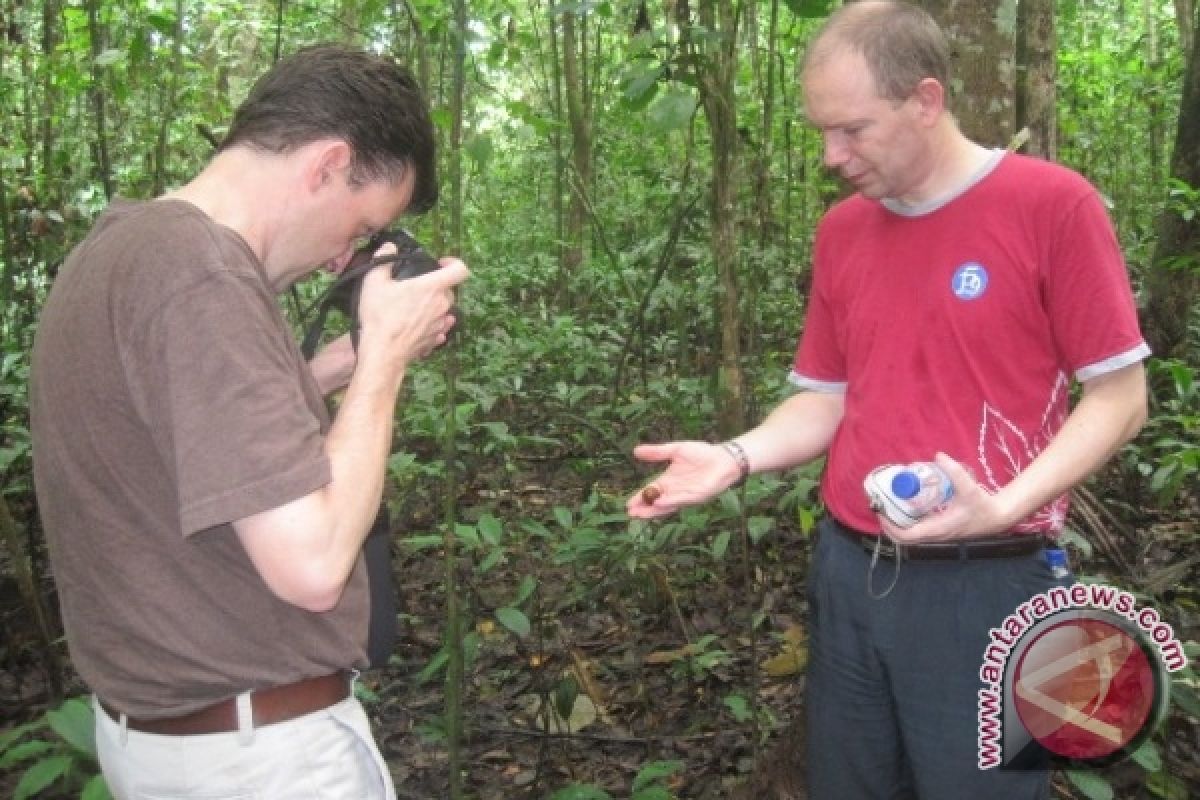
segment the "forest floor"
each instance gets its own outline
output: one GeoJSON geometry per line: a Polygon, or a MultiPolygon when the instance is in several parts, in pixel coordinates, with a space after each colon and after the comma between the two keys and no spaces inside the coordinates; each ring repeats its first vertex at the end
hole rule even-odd
{"type": "MultiPolygon", "coordinates": [[[[590,785],[608,794],[578,792],[574,798],[787,800],[806,797],[799,768],[804,734],[802,719],[807,536],[786,523],[745,552],[735,542],[721,561],[677,551],[669,558],[578,568],[535,546],[512,550],[486,574],[465,567],[459,575],[474,642],[464,677],[462,787],[471,799],[546,798],[567,785],[590,785]],[[524,607],[534,622],[530,634],[518,637],[497,622],[493,613],[532,570],[539,590],[524,607]],[[644,786],[665,786],[671,795],[644,791],[644,786]]],[[[427,669],[440,651],[445,617],[444,562],[441,550],[396,548],[394,561],[404,623],[391,666],[363,674],[360,689],[402,800],[448,797],[448,754],[443,731],[444,673],[427,669]]],[[[1152,596],[1180,640],[1200,640],[1194,531],[1200,514],[1193,506],[1185,522],[1145,523],[1138,538],[1118,541],[1118,556],[1146,576],[1155,566],[1175,569],[1173,583],[1152,596]]],[[[0,565],[0,732],[46,712],[50,695],[47,668],[4,563],[0,565]]],[[[1200,797],[1200,722],[1173,708],[1158,738],[1166,770],[1185,786],[1186,797],[1200,797]]],[[[530,506],[579,508],[586,500],[551,474],[529,482],[526,496],[486,503],[494,508],[517,501],[526,514],[530,506]]],[[[1142,768],[1129,760],[1100,772],[1123,800],[1161,798],[1142,768]]],[[[431,529],[433,520],[414,513],[394,521],[401,530],[431,529]]],[[[1053,778],[1056,798],[1083,797],[1060,772],[1053,778]]],[[[1099,549],[1084,574],[1118,574],[1099,549]]],[[[0,797],[10,797],[19,773],[0,769],[0,797]]],[[[60,674],[68,694],[84,691],[67,663],[60,674]]]]}

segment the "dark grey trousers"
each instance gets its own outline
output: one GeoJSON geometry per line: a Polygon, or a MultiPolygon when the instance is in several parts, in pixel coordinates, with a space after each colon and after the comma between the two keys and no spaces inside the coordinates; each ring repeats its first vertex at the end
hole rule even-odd
{"type": "Polygon", "coordinates": [[[899,564],[881,558],[875,567],[871,588],[878,595],[897,579],[889,594],[878,600],[867,589],[871,553],[839,531],[836,522],[828,517],[819,524],[808,582],[810,653],[806,684],[809,791],[812,800],[965,800],[1043,800],[1050,795],[1046,762],[1033,769],[978,768],[980,671],[990,630],[1034,595],[1057,584],[1041,552],[1024,557],[959,561],[905,561],[899,564]]]}

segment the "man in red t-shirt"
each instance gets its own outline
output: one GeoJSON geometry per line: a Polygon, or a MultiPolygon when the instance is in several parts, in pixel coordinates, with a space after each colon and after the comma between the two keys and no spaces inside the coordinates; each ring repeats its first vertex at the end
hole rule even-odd
{"type": "Polygon", "coordinates": [[[812,294],[790,381],[802,390],[776,408],[761,425],[725,443],[679,442],[637,447],[639,460],[669,463],[666,470],[627,503],[630,516],[651,519],[709,499],[754,471],[784,469],[828,456],[820,490],[829,516],[819,525],[808,586],[811,644],[807,688],[809,790],[813,798],[1041,798],[1049,793],[1045,768],[982,771],[976,764],[978,671],[991,629],[1025,600],[1055,584],[1042,549],[1064,526],[1068,494],[1137,432],[1147,416],[1143,360],[1147,355],[1119,246],[1096,191],[1075,173],[1056,165],[979,146],[963,136],[947,107],[948,51],[943,34],[926,12],[905,3],[861,1],[835,12],[806,54],[803,82],[807,115],[824,137],[825,161],[858,191],[826,214],[817,231],[812,294]],[[876,466],[934,460],[953,485],[953,498],[942,508],[906,529],[871,511],[863,481],[876,466]],[[1083,387],[1074,409],[1068,405],[1071,378],[1083,387]],[[878,565],[871,554],[891,554],[878,565]]]}

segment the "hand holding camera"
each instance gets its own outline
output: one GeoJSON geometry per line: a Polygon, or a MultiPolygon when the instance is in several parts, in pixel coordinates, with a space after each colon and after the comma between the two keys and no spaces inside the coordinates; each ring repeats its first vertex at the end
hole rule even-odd
{"type": "MultiPolygon", "coordinates": [[[[369,280],[373,285],[380,279],[370,274],[388,264],[392,281],[405,281],[424,276],[442,268],[442,264],[428,253],[412,236],[402,229],[381,231],[354,254],[349,263],[317,304],[317,315],[307,332],[301,347],[306,357],[311,358],[320,339],[328,312],[334,308],[350,319],[350,331],[353,348],[357,353],[363,324],[364,288],[369,280]],[[380,249],[390,244],[395,250],[381,253],[380,249]]],[[[419,354],[424,355],[445,341],[447,335],[461,326],[461,314],[457,307],[450,307],[452,326],[446,324],[442,330],[426,330],[426,334],[433,333],[434,341],[419,354]]],[[[449,292],[466,277],[465,270],[437,276],[449,292]]],[[[376,294],[391,293],[386,284],[377,284],[376,294]]],[[[410,311],[415,315],[420,309],[413,307],[410,311]]],[[[411,302],[407,296],[403,301],[406,305],[411,302]]]]}

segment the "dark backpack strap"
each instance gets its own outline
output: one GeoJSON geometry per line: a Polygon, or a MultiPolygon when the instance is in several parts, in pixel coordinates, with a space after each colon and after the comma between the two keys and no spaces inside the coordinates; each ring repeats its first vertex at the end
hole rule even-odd
{"type": "MultiPolygon", "coordinates": [[[[301,317],[305,318],[314,306],[317,310],[316,317],[309,326],[301,343],[301,351],[306,359],[311,359],[319,345],[329,311],[337,309],[350,318],[352,343],[356,350],[359,330],[358,309],[363,277],[371,269],[383,264],[397,262],[392,271],[393,279],[403,279],[429,271],[439,265],[406,232],[385,231],[378,234],[352,258],[349,265],[301,317]],[[399,252],[378,256],[372,255],[387,240],[396,244],[399,252]]],[[[368,579],[370,608],[368,626],[367,654],[370,668],[386,666],[397,640],[397,599],[393,582],[391,559],[391,531],[386,505],[381,504],[377,517],[364,542],[363,550],[368,579]]]]}
{"type": "Polygon", "coordinates": [[[364,543],[364,553],[369,585],[370,610],[368,630],[367,652],[370,668],[386,666],[395,646],[397,635],[397,600],[394,586],[391,559],[391,533],[386,505],[381,505],[377,518],[364,543]]]}

